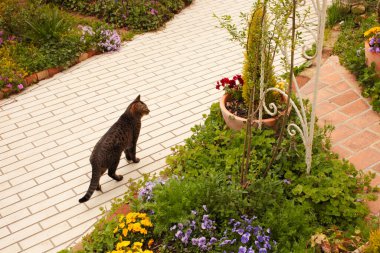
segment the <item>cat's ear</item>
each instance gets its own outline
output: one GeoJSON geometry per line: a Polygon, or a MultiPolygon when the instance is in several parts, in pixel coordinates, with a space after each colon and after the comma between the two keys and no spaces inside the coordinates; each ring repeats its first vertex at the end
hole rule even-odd
{"type": "Polygon", "coordinates": [[[139,102],[140,100],[140,95],[138,95],[134,101],[139,102]]]}

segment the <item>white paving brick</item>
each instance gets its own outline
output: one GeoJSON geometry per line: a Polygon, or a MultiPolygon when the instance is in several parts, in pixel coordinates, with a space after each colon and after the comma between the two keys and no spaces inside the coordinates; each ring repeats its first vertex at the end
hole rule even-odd
{"type": "Polygon", "coordinates": [[[54,248],[54,245],[50,242],[52,241],[47,240],[46,241],[38,243],[38,244],[32,247],[27,249],[27,252],[30,253],[37,253],[46,252],[54,248]]]}
{"type": "Polygon", "coordinates": [[[64,181],[60,178],[58,177],[41,184],[40,184],[25,191],[19,193],[18,195],[23,199],[33,196],[39,193],[44,192],[58,185],[58,186],[62,184],[64,181]]]}
{"type": "Polygon", "coordinates": [[[0,214],[3,216],[9,215],[26,207],[30,207],[30,206],[35,204],[39,202],[47,199],[46,195],[44,193],[40,193],[38,194],[33,196],[27,199],[18,201],[15,203],[4,208],[0,209],[0,214]]]}
{"type": "Polygon", "coordinates": [[[79,205],[79,202],[78,205],[71,207],[73,208],[66,209],[68,210],[58,212],[54,215],[41,221],[40,224],[44,230],[65,221],[77,216],[78,215],[88,210],[87,206],[85,205],[79,205]]]}
{"type": "Polygon", "coordinates": [[[81,223],[79,226],[66,230],[58,235],[51,238],[51,241],[55,244],[53,245],[58,245],[67,242],[71,242],[79,237],[80,239],[82,236],[86,231],[86,229],[94,225],[97,220],[98,219],[91,219],[87,221],[87,219],[86,218],[86,222],[81,223]]]}
{"type": "Polygon", "coordinates": [[[40,202],[29,206],[29,209],[33,214],[45,209],[51,206],[53,206],[70,198],[73,198],[75,195],[73,191],[71,190],[69,190],[53,197],[51,197],[40,202]]]}
{"type": "Polygon", "coordinates": [[[16,253],[21,252],[21,249],[19,245],[15,243],[8,247],[0,249],[2,253],[16,253]]]}
{"type": "Polygon", "coordinates": [[[31,215],[9,225],[9,227],[12,232],[13,233],[20,230],[24,229],[24,228],[32,225],[32,224],[40,222],[40,221],[52,216],[57,213],[58,213],[57,209],[55,207],[51,207],[49,208],[44,210],[40,212],[33,215],[31,215]]]}
{"type": "Polygon", "coordinates": [[[19,242],[25,239],[26,238],[31,238],[32,235],[42,230],[37,224],[34,224],[34,225],[26,227],[24,229],[5,237],[0,239],[0,250],[1,252],[2,250],[1,248],[6,247],[10,245],[16,243],[14,242],[19,242]]]}
{"type": "Polygon", "coordinates": [[[5,227],[0,228],[0,238],[2,238],[9,235],[10,233],[10,232],[7,227],[3,226],[5,227]]]}
{"type": "Polygon", "coordinates": [[[38,244],[54,236],[70,229],[70,227],[68,223],[67,222],[63,222],[50,228],[43,231],[32,236],[30,236],[26,239],[20,241],[19,243],[23,249],[26,249],[30,247],[38,244]]]}

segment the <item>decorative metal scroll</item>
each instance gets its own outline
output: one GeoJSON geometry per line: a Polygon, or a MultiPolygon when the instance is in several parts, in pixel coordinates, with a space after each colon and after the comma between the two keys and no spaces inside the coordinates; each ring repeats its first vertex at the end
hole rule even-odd
{"type": "MultiPolygon", "coordinates": [[[[316,55],[311,57],[308,56],[308,60],[316,57],[316,69],[313,88],[313,93],[311,113],[310,121],[308,120],[305,106],[302,100],[302,95],[297,81],[293,75],[293,81],[298,102],[299,109],[294,101],[290,99],[290,103],[300,121],[300,126],[294,123],[288,124],[287,129],[288,134],[292,136],[298,133],[302,138],[303,143],[305,147],[305,161],[307,169],[307,174],[310,174],[312,158],[312,149],[314,133],[315,119],[316,104],[318,92],[318,86],[321,64],[322,50],[324,38],[325,22],[326,18],[327,0],[311,0],[315,12],[318,18],[318,25],[317,34],[314,34],[312,30],[306,26],[302,28],[311,33],[316,42],[316,55]]],[[[276,91],[287,97],[287,93],[282,90],[277,88],[267,88],[264,92],[263,100],[261,104],[266,113],[273,116],[277,114],[277,107],[274,103],[270,103],[267,107],[265,103],[265,95],[269,92],[276,91]]],[[[280,51],[287,66],[289,66],[289,53],[286,45],[279,45],[280,51]]],[[[300,0],[299,4],[305,4],[306,0],[300,0]]],[[[305,46],[302,51],[304,55],[305,46]]]]}

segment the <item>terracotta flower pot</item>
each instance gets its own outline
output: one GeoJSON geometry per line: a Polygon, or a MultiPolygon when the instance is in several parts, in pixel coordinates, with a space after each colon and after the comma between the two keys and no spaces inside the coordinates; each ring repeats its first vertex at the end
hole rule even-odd
{"type": "Polygon", "coordinates": [[[371,52],[369,51],[370,47],[368,41],[365,41],[365,54],[366,62],[367,66],[371,66],[371,65],[373,61],[376,65],[375,69],[378,74],[380,74],[380,53],[371,52]]]}
{"type": "MultiPolygon", "coordinates": [[[[223,117],[228,127],[231,129],[239,131],[240,130],[246,125],[247,119],[235,115],[228,111],[226,107],[226,102],[230,100],[230,96],[229,94],[225,94],[221,97],[220,102],[220,106],[223,117]]],[[[284,115],[284,112],[279,112],[279,114],[271,118],[266,119],[262,119],[262,123],[263,125],[271,128],[275,128],[277,121],[280,116],[280,115],[284,115]]],[[[252,126],[257,127],[259,122],[259,120],[253,120],[252,125],[252,126]]],[[[290,113],[291,108],[290,106],[289,111],[290,113]]]]}

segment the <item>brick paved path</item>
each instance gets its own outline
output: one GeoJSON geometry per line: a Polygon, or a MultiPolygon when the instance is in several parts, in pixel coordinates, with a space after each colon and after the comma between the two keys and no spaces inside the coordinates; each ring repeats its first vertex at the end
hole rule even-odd
{"type": "MultiPolygon", "coordinates": [[[[237,17],[240,11],[249,11],[251,1],[233,0],[195,0],[193,4],[181,13],[161,31],[142,35],[129,42],[117,53],[99,55],[30,88],[26,92],[0,102],[0,252],[55,252],[67,246],[85,232],[98,219],[100,206],[109,207],[110,199],[123,195],[128,178],[139,178],[142,174],[157,171],[165,166],[165,157],[171,152],[170,147],[181,142],[190,135],[190,127],[202,121],[202,114],[207,113],[211,103],[219,99],[221,93],[214,89],[214,82],[224,76],[231,76],[241,72],[243,56],[241,47],[230,41],[226,31],[215,28],[217,21],[211,14],[230,14],[237,17]],[[103,194],[95,192],[91,200],[79,205],[78,200],[88,188],[91,172],[88,159],[95,143],[116,120],[139,93],[150,108],[152,114],[145,118],[138,145],[138,156],[143,160],[138,164],[128,164],[122,158],[118,170],[124,177],[123,182],[116,182],[107,177],[101,179],[103,194]]],[[[298,52],[297,63],[302,62],[298,52]]]]}

